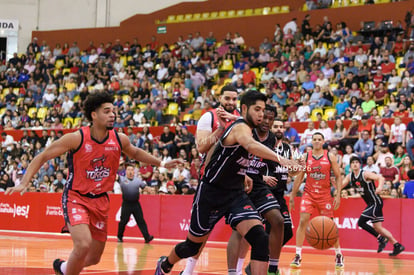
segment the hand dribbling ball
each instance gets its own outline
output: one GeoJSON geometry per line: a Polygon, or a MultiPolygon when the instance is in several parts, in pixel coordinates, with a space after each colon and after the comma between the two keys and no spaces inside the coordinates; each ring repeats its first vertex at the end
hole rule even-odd
{"type": "Polygon", "coordinates": [[[338,229],[336,225],[332,219],[328,217],[324,216],[317,216],[310,221],[308,227],[307,227],[305,236],[308,243],[313,247],[320,250],[324,250],[333,247],[339,237],[338,233],[338,229]]]}

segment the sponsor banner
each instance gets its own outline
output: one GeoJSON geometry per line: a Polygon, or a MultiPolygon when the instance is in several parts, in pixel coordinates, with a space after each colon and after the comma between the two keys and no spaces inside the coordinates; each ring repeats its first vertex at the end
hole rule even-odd
{"type": "Polygon", "coordinates": [[[18,31],[19,29],[19,24],[18,20],[2,19],[0,19],[0,29],[3,30],[7,30],[18,31]]]}
{"type": "MultiPolygon", "coordinates": [[[[61,206],[61,194],[33,193],[27,193],[22,196],[15,194],[8,196],[0,195],[0,229],[49,232],[59,232],[64,224],[61,206]]],[[[191,208],[193,197],[182,195],[142,195],[140,199],[145,219],[150,233],[157,238],[174,239],[185,239],[190,225],[191,208]]],[[[343,248],[366,249],[377,249],[377,240],[356,225],[361,213],[366,206],[362,199],[342,199],[340,207],[334,214],[334,220],[338,226],[341,245],[343,248]]],[[[409,218],[414,207],[414,200],[404,199],[385,199],[383,209],[385,220],[383,224],[394,236],[397,240],[402,242],[408,251],[414,252],[414,240],[411,234],[411,230],[414,226],[414,220],[409,218]]],[[[115,195],[111,194],[108,230],[109,235],[116,236],[121,212],[122,199],[121,195],[115,195]]],[[[216,226],[210,236],[209,241],[228,241],[231,233],[230,227],[224,223],[224,218],[216,226]]],[[[124,237],[143,237],[134,218],[131,216],[125,230],[124,237]]],[[[296,209],[291,213],[295,234],[299,219],[300,198],[296,198],[296,209]]],[[[295,235],[288,244],[295,245],[295,235]]]]}

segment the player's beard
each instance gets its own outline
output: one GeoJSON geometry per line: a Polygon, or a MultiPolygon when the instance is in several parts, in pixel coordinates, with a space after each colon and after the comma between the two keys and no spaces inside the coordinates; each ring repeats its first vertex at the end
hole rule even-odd
{"type": "Polygon", "coordinates": [[[112,126],[107,126],[106,129],[109,130],[113,130],[115,128],[112,126]]]}
{"type": "Polygon", "coordinates": [[[227,107],[221,104],[221,105],[225,111],[227,111],[229,113],[233,113],[235,109],[235,107],[233,105],[229,106],[227,106],[227,107]]]}
{"type": "Polygon", "coordinates": [[[255,124],[252,118],[249,113],[250,112],[247,112],[246,117],[246,121],[250,127],[255,128],[259,126],[255,124]]]}
{"type": "Polygon", "coordinates": [[[281,132],[276,132],[275,135],[277,139],[278,140],[282,140],[283,138],[283,133],[281,132]]]}

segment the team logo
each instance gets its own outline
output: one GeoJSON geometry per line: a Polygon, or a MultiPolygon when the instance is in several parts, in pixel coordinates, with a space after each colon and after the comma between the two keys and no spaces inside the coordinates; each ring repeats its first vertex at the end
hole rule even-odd
{"type": "Polygon", "coordinates": [[[253,210],[252,206],[251,205],[247,205],[242,208],[245,210],[253,210]]]}
{"type": "Polygon", "coordinates": [[[101,181],[105,178],[109,177],[110,173],[110,169],[103,166],[105,162],[106,158],[104,155],[102,157],[93,159],[90,163],[90,164],[93,168],[90,170],[86,170],[86,173],[87,179],[91,179],[95,181],[96,182],[101,181]]]}
{"type": "Polygon", "coordinates": [[[116,143],[111,139],[108,143],[108,145],[115,145],[116,143]]]}
{"type": "Polygon", "coordinates": [[[328,210],[330,210],[332,206],[330,205],[332,204],[327,203],[329,204],[326,204],[325,208],[328,210]]]}
{"type": "Polygon", "coordinates": [[[358,181],[356,181],[355,183],[359,188],[361,185],[362,184],[358,181]]]}
{"type": "Polygon", "coordinates": [[[92,152],[92,146],[89,144],[85,144],[85,151],[88,153],[92,152]]]}
{"type": "Polygon", "coordinates": [[[268,200],[270,200],[274,198],[275,197],[271,194],[267,194],[266,196],[268,200]]]}

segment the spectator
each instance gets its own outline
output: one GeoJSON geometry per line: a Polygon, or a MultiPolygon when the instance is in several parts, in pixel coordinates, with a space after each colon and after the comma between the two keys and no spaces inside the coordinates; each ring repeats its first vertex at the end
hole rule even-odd
{"type": "Polygon", "coordinates": [[[399,170],[396,166],[393,165],[393,161],[392,158],[388,157],[386,157],[385,160],[385,164],[387,164],[383,167],[380,167],[380,174],[384,177],[385,181],[389,181],[392,183],[392,187],[397,188],[398,188],[400,179],[399,170]]]}
{"type": "Polygon", "coordinates": [[[301,141],[299,149],[302,154],[304,152],[306,148],[311,146],[312,137],[313,135],[316,131],[314,127],[314,122],[310,121],[308,124],[308,128],[305,130],[301,138],[301,141]]]}
{"type": "Polygon", "coordinates": [[[368,156],[372,155],[374,150],[374,146],[373,142],[370,138],[370,136],[369,131],[363,129],[361,137],[355,144],[354,147],[354,151],[357,155],[363,162],[364,163],[366,163],[368,156]]]}
{"type": "Polygon", "coordinates": [[[285,121],[284,125],[285,129],[285,138],[287,138],[291,145],[296,146],[298,146],[300,142],[300,137],[296,129],[292,127],[291,128],[291,124],[289,121],[285,121]]]}
{"type": "Polygon", "coordinates": [[[144,180],[147,184],[148,185],[150,185],[150,180],[151,182],[152,175],[154,171],[153,167],[150,164],[142,162],[140,163],[139,174],[137,175],[140,175],[143,181],[144,180]]]}
{"type": "Polygon", "coordinates": [[[375,164],[373,156],[368,156],[367,159],[367,165],[362,169],[365,171],[372,172],[378,174],[380,173],[380,168],[375,164]]]}
{"type": "Polygon", "coordinates": [[[162,149],[167,148],[171,157],[175,158],[176,156],[176,146],[174,142],[175,136],[175,134],[171,132],[169,126],[164,126],[163,131],[163,132],[160,137],[160,140],[158,146],[160,150],[164,150],[162,149]]]}
{"type": "Polygon", "coordinates": [[[386,166],[385,159],[387,157],[393,160],[393,154],[389,152],[389,148],[387,143],[383,142],[380,146],[380,150],[378,152],[374,154],[374,159],[376,159],[376,163],[380,168],[386,166]]]}
{"type": "Polygon", "coordinates": [[[185,168],[183,163],[180,163],[174,171],[173,178],[174,183],[177,188],[178,191],[181,192],[181,189],[183,185],[189,184],[190,178],[191,176],[189,170],[188,170],[185,168]]]}
{"type": "Polygon", "coordinates": [[[391,152],[395,152],[396,149],[398,145],[403,145],[401,146],[405,147],[406,129],[406,125],[402,122],[400,117],[395,117],[394,124],[391,125],[391,127],[389,139],[389,145],[391,152]]]}
{"type": "Polygon", "coordinates": [[[400,169],[400,179],[405,182],[409,180],[408,172],[414,168],[414,167],[411,162],[410,158],[407,156],[405,156],[402,160],[401,165],[399,169],[400,169]]]}
{"type": "Polygon", "coordinates": [[[414,199],[414,170],[411,170],[407,173],[410,180],[406,182],[404,186],[403,197],[405,198],[414,199]]]}
{"type": "Polygon", "coordinates": [[[9,135],[5,132],[1,133],[2,139],[1,147],[4,148],[9,152],[12,150],[12,145],[16,143],[15,142],[13,136],[9,135]]]}

